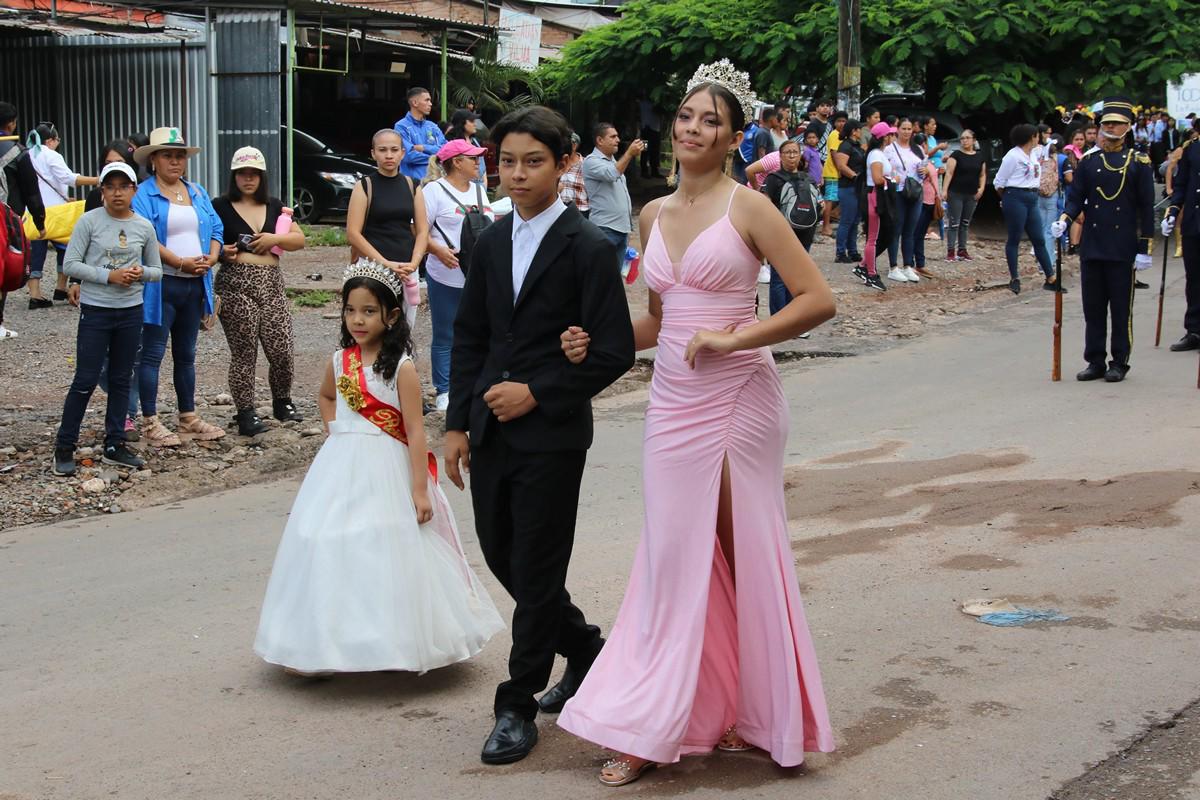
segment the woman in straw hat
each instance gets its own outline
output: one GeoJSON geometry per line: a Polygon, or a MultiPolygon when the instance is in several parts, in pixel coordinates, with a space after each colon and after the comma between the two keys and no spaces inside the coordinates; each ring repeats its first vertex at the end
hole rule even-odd
{"type": "Polygon", "coordinates": [[[145,294],[142,360],[138,369],[138,383],[143,419],[142,435],[153,446],[179,446],[180,438],[159,421],[157,407],[159,369],[170,337],[180,431],[204,441],[223,437],[226,431],[199,418],[195,409],[195,351],[202,320],[215,312],[211,269],[220,255],[224,227],[203,187],[184,179],[188,159],[200,150],[187,145],[178,127],[161,127],[151,131],[149,144],[136,149],[134,161],[147,167],[151,177],[141,183],[133,202],[133,210],[150,221],[155,228],[163,270],[162,284],[150,284],[145,294]]]}

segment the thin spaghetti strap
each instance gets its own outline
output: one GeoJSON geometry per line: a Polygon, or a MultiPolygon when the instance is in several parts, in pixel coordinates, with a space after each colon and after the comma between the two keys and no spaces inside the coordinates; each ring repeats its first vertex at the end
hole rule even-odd
{"type": "Polygon", "coordinates": [[[731,192],[725,215],[728,216],[731,210],[734,198],[741,187],[741,185],[735,182],[733,191],[731,192]]]}

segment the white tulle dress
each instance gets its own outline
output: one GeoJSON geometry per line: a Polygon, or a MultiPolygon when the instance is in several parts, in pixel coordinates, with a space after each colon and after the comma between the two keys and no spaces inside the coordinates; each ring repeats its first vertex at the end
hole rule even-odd
{"type": "MultiPolygon", "coordinates": [[[[306,672],[425,671],[471,658],[504,624],[487,593],[467,563],[449,504],[432,476],[428,488],[435,515],[429,523],[418,525],[411,493],[408,447],[351,409],[340,393],[329,436],[316,456],[300,488],[279,546],[264,600],[254,651],[268,662],[306,672]]],[[[396,386],[366,369],[369,393],[399,409],[396,386]]],[[[342,352],[333,355],[335,377],[342,376],[342,352]]]]}

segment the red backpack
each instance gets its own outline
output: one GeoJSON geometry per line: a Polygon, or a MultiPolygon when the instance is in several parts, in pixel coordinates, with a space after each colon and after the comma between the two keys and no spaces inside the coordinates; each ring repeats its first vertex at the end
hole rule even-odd
{"type": "Polygon", "coordinates": [[[6,203],[0,203],[0,291],[13,292],[25,286],[30,276],[31,266],[29,241],[25,235],[22,220],[6,203]]]}

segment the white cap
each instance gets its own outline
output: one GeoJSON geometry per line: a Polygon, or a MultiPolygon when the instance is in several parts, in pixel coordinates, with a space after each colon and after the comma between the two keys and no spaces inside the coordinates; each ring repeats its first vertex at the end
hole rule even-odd
{"type": "Polygon", "coordinates": [[[123,161],[107,163],[100,173],[99,181],[102,185],[110,175],[119,173],[127,177],[130,182],[136,185],[138,183],[136,174],[132,167],[123,161]]]}
{"type": "Polygon", "coordinates": [[[231,171],[235,171],[245,168],[253,168],[265,172],[267,168],[266,162],[264,156],[260,150],[251,146],[245,146],[236,150],[232,158],[230,167],[231,171]]]}

